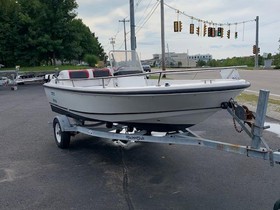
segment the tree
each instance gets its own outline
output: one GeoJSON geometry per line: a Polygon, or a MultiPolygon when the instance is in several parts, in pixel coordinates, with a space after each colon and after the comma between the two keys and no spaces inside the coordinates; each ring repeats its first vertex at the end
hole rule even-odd
{"type": "Polygon", "coordinates": [[[98,63],[99,59],[96,55],[88,54],[86,54],[84,60],[92,67],[96,66],[94,65],[98,63]]]}
{"type": "Polygon", "coordinates": [[[17,13],[19,9],[19,5],[14,1],[10,0],[1,0],[0,3],[0,35],[0,63],[4,64],[5,66],[9,66],[13,64],[13,60],[17,57],[17,53],[15,52],[17,45],[18,29],[18,25],[16,24],[18,21],[18,17],[17,13]]]}
{"type": "Polygon", "coordinates": [[[213,59],[212,59],[208,61],[206,65],[212,67],[218,67],[219,66],[219,62],[217,60],[213,59]]]}
{"type": "Polygon", "coordinates": [[[178,63],[178,67],[182,67],[182,62],[180,60],[178,63]]]}
{"type": "Polygon", "coordinates": [[[280,54],[280,37],[278,41],[279,45],[278,50],[280,54]]]}
{"type": "Polygon", "coordinates": [[[198,60],[196,65],[197,67],[201,67],[206,65],[206,62],[202,60],[198,60]]]}
{"type": "Polygon", "coordinates": [[[43,52],[46,57],[55,65],[56,64],[56,60],[62,53],[64,48],[63,43],[63,39],[68,36],[70,24],[72,20],[76,17],[76,13],[73,10],[77,8],[77,4],[75,0],[62,0],[64,1],[56,0],[40,0],[42,3],[42,8],[43,14],[41,17],[40,24],[42,24],[42,27],[40,27],[40,31],[43,36],[40,44],[41,48],[41,52],[43,52]]]}
{"type": "Polygon", "coordinates": [[[0,0],[0,63],[8,67],[18,65],[25,66],[45,64],[55,65],[57,60],[66,61],[79,60],[83,60],[86,54],[90,54],[98,56],[100,60],[105,61],[106,55],[98,39],[80,19],[75,19],[76,16],[75,9],[77,5],[75,0],[16,0],[0,0]]]}

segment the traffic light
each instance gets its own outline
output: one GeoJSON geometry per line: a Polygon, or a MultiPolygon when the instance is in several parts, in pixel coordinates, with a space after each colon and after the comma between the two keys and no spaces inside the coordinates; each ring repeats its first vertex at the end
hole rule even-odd
{"type": "Polygon", "coordinates": [[[200,26],[196,27],[196,33],[199,37],[200,31],[200,27],[198,27],[200,26]]]}
{"type": "Polygon", "coordinates": [[[212,27],[208,27],[208,37],[212,37],[212,27]]]}
{"type": "Polygon", "coordinates": [[[235,39],[239,38],[238,37],[238,32],[235,32],[235,39]]]}
{"type": "Polygon", "coordinates": [[[174,21],[174,32],[178,32],[179,30],[179,23],[178,22],[180,21],[174,21]]]}
{"type": "Polygon", "coordinates": [[[208,27],[208,37],[216,37],[216,29],[213,27],[208,27]]]}
{"type": "Polygon", "coordinates": [[[221,28],[221,38],[223,38],[224,34],[224,28],[221,28]]]}
{"type": "Polygon", "coordinates": [[[190,34],[194,34],[194,24],[190,24],[190,34]]]}
{"type": "Polygon", "coordinates": [[[203,36],[206,36],[207,30],[207,25],[205,23],[204,26],[203,36]]]}
{"type": "Polygon", "coordinates": [[[218,27],[217,32],[217,36],[219,36],[220,38],[221,34],[221,27],[218,27]]]}
{"type": "Polygon", "coordinates": [[[211,37],[216,37],[216,29],[213,27],[211,30],[211,37]]]}
{"type": "Polygon", "coordinates": [[[256,45],[253,45],[253,54],[256,54],[256,45]]]}
{"type": "Polygon", "coordinates": [[[182,30],[182,22],[180,21],[178,21],[179,25],[179,32],[183,31],[182,30]]]}
{"type": "Polygon", "coordinates": [[[253,54],[257,54],[258,53],[259,55],[260,51],[260,48],[258,47],[257,49],[256,45],[253,45],[253,54]]]}
{"type": "Polygon", "coordinates": [[[227,38],[230,39],[230,30],[227,30],[227,38]]]}
{"type": "Polygon", "coordinates": [[[222,38],[223,37],[223,33],[224,29],[222,27],[218,27],[217,32],[217,36],[218,36],[222,38]]]}

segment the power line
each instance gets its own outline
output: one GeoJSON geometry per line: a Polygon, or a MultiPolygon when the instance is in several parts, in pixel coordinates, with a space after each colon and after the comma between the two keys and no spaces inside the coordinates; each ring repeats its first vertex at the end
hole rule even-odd
{"type": "Polygon", "coordinates": [[[154,6],[154,7],[150,12],[146,19],[141,26],[137,29],[136,33],[137,33],[141,30],[151,17],[152,16],[159,5],[160,3],[159,2],[155,5],[154,6]]]}
{"type": "MultiPolygon", "coordinates": [[[[144,21],[141,26],[137,27],[138,28],[136,32],[136,34],[141,30],[151,17],[152,16],[159,5],[160,3],[158,2],[154,4],[150,11],[145,18],[144,21]]],[[[122,43],[119,48],[120,50],[125,42],[122,42],[122,43]]],[[[131,32],[129,31],[126,33],[128,34],[131,32]]],[[[148,7],[146,7],[145,11],[146,11],[148,7]]],[[[128,42],[130,39],[131,38],[128,38],[128,42]]],[[[151,0],[149,4],[150,6],[150,4],[152,0],[151,0]]]]}
{"type": "MultiPolygon", "coordinates": [[[[218,23],[211,21],[205,20],[189,15],[184,12],[165,3],[164,4],[164,5],[173,10],[179,14],[181,14],[193,20],[195,20],[199,22],[203,22],[207,24],[216,25],[221,25],[219,26],[228,25],[233,25],[244,24],[250,22],[256,21],[256,19],[243,21],[239,22],[227,23],[218,23]]],[[[161,0],[157,0],[158,2],[161,0]]]]}
{"type": "Polygon", "coordinates": [[[143,19],[148,9],[149,7],[150,9],[151,2],[154,0],[150,0],[146,7],[145,8],[143,13],[142,11],[143,14],[139,19],[137,23],[136,24],[136,25],[140,24],[140,23],[143,19]]]}

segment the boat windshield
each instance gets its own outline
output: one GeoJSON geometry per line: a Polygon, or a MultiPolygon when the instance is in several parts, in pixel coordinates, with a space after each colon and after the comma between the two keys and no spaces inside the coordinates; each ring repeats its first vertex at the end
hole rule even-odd
{"type": "Polygon", "coordinates": [[[143,73],[143,70],[140,61],[136,52],[137,51],[112,51],[109,53],[111,66],[114,72],[114,74],[115,76],[120,75],[135,74],[139,73],[143,73]]]}

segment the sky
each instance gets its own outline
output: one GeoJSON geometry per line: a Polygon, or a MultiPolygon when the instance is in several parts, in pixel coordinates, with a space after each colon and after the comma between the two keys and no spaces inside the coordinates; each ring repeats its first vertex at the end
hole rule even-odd
{"type": "MultiPolygon", "coordinates": [[[[256,16],[259,16],[259,40],[260,54],[267,53],[279,53],[280,25],[280,0],[215,0],[164,0],[165,6],[164,5],[165,45],[165,52],[189,53],[189,55],[204,54],[211,54],[214,59],[218,59],[253,55],[253,48],[256,38],[256,16]],[[224,27],[224,37],[211,37],[189,33],[189,26],[192,22],[196,28],[198,26],[202,27],[205,21],[207,27],[224,27]],[[173,23],[178,20],[182,22],[182,32],[174,32],[173,23]],[[228,39],[226,33],[230,29],[232,38],[228,39]],[[234,38],[234,32],[238,32],[238,39],[234,38]]],[[[106,53],[113,49],[110,38],[114,38],[115,41],[114,50],[125,50],[124,37],[124,24],[118,20],[130,20],[130,0],[76,0],[78,7],[76,11],[78,15],[77,18],[82,19],[84,24],[88,26],[92,32],[94,32],[106,53]]],[[[136,29],[137,51],[141,59],[151,59],[154,54],[161,54],[161,25],[160,4],[158,0],[134,0],[135,20],[136,29]]],[[[129,21],[126,25],[127,48],[130,49],[130,24],[129,21]]]]}

